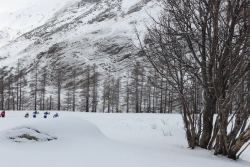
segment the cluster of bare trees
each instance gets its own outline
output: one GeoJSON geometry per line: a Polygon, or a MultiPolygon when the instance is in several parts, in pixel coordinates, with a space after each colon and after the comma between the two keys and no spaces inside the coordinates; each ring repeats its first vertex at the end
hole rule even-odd
{"type": "Polygon", "coordinates": [[[159,75],[153,68],[146,67],[140,63],[137,62],[132,70],[127,75],[127,79],[125,87],[125,101],[126,111],[129,112],[131,111],[137,113],[173,113],[174,108],[178,108],[178,103],[174,103],[176,100],[175,96],[176,92],[171,91],[167,90],[168,85],[164,82],[164,78],[159,75]]]}
{"type": "Polygon", "coordinates": [[[250,0],[163,0],[163,9],[158,18],[153,18],[154,24],[148,27],[148,32],[144,40],[141,40],[141,49],[147,59],[161,77],[162,76],[167,84],[171,85],[172,91],[178,92],[186,133],[188,144],[192,149],[198,146],[207,149],[214,149],[214,155],[220,154],[226,155],[230,158],[237,159],[241,153],[240,151],[250,138],[250,126],[247,122],[250,114],[250,58],[249,54],[250,44],[250,0]],[[202,92],[202,100],[200,103],[198,97],[200,89],[202,92]]]}
{"type": "Polygon", "coordinates": [[[108,77],[106,77],[103,83],[103,89],[101,99],[101,103],[103,104],[102,109],[103,112],[114,113],[122,112],[133,113],[172,113],[174,109],[178,107],[178,104],[173,102],[175,101],[174,94],[172,91],[164,91],[158,84],[160,83],[163,87],[163,78],[158,75],[153,68],[148,71],[147,68],[142,65],[138,62],[136,62],[130,71],[128,71],[124,77],[114,77],[109,71],[108,77]]]}
{"type": "Polygon", "coordinates": [[[110,72],[109,70],[108,77],[104,80],[103,87],[102,98],[103,102],[102,111],[105,112],[111,113],[118,112],[116,113],[120,112],[119,109],[119,105],[120,99],[119,101],[120,95],[120,78],[116,79],[115,79],[113,75],[112,77],[110,72]]]}
{"type": "MultiPolygon", "coordinates": [[[[98,100],[98,89],[100,78],[99,80],[100,74],[101,73],[97,72],[97,66],[94,64],[92,68],[89,65],[83,72],[83,74],[81,74],[83,79],[81,81],[81,98],[80,98],[82,102],[80,102],[81,106],[81,108],[80,106],[81,111],[92,112],[97,112],[98,100]]],[[[75,94],[74,96],[76,96],[75,94]]],[[[75,89],[76,91],[76,88],[75,89]]]]}
{"type": "Polygon", "coordinates": [[[98,69],[97,65],[87,65],[82,68],[78,67],[61,67],[55,64],[52,68],[48,66],[42,67],[39,66],[39,62],[34,62],[29,70],[21,68],[20,64],[17,65],[16,69],[7,70],[7,68],[0,71],[0,80],[1,84],[0,91],[0,109],[11,110],[55,110],[74,111],[97,112],[120,113],[118,112],[137,113],[171,113],[180,107],[176,97],[177,92],[171,91],[171,86],[166,84],[165,79],[156,72],[153,68],[149,69],[138,62],[134,64],[124,77],[117,76],[109,70],[106,75],[101,76],[98,69]],[[166,90],[162,90],[163,86],[166,90]]]}
{"type": "Polygon", "coordinates": [[[27,80],[23,69],[21,69],[19,61],[17,65],[16,73],[10,73],[4,68],[0,69],[0,107],[1,109],[14,110],[21,110],[26,107],[23,106],[23,104],[28,101],[27,100],[24,94],[25,90],[22,89],[23,87],[27,85],[27,80]]]}

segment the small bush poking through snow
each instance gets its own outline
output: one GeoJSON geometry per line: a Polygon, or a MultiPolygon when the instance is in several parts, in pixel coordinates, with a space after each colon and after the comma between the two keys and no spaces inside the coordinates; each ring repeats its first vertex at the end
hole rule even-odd
{"type": "Polygon", "coordinates": [[[152,129],[156,129],[157,127],[157,125],[155,124],[150,124],[152,129]]]}
{"type": "Polygon", "coordinates": [[[168,119],[166,120],[162,120],[164,119],[161,120],[164,125],[168,125],[168,119]]]}
{"type": "Polygon", "coordinates": [[[172,136],[172,135],[171,131],[167,132],[166,133],[163,129],[162,131],[164,136],[172,136]]]}
{"type": "Polygon", "coordinates": [[[38,141],[38,138],[34,136],[32,136],[28,134],[24,134],[20,136],[17,137],[21,138],[25,138],[29,140],[33,140],[38,141]]]}

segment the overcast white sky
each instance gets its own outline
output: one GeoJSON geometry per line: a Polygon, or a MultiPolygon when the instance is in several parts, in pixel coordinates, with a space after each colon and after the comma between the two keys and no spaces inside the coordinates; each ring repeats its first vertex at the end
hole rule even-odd
{"type": "MultiPolygon", "coordinates": [[[[8,11],[13,11],[23,7],[26,6],[34,4],[38,1],[40,1],[42,0],[0,0],[0,13],[8,11]]],[[[43,1],[47,1],[50,2],[47,0],[43,0],[43,1]]]]}
{"type": "Polygon", "coordinates": [[[38,22],[39,21],[40,21],[44,18],[43,22],[44,21],[49,18],[54,14],[53,10],[58,8],[58,10],[65,5],[66,2],[70,2],[73,0],[0,0],[0,30],[5,27],[7,28],[10,27],[13,29],[17,29],[26,28],[33,25],[36,26],[38,22]],[[34,13],[34,17],[29,17],[29,15],[33,15],[34,13]],[[42,16],[42,15],[47,16],[46,18],[42,16]]]}

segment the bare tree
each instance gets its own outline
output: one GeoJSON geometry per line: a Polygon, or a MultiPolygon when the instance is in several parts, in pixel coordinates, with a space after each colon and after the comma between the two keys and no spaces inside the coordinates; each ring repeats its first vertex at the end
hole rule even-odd
{"type": "Polygon", "coordinates": [[[11,103],[12,92],[13,90],[12,81],[13,77],[11,73],[8,77],[8,97],[7,106],[7,110],[10,110],[11,106],[12,101],[11,103]]]}
{"type": "Polygon", "coordinates": [[[115,99],[116,113],[119,113],[120,111],[119,106],[120,108],[120,97],[121,85],[120,81],[121,82],[119,77],[116,81],[115,86],[115,99]]]}
{"type": "Polygon", "coordinates": [[[86,106],[86,110],[85,108],[86,112],[89,112],[89,105],[90,107],[89,103],[90,99],[89,101],[90,97],[90,68],[88,65],[86,70],[88,71],[86,71],[87,75],[87,79],[85,80],[87,80],[86,85],[86,93],[85,91],[86,95],[86,105],[85,103],[86,106]]]}
{"type": "Polygon", "coordinates": [[[112,96],[111,87],[111,81],[112,79],[111,74],[109,69],[109,71],[107,81],[108,84],[106,85],[107,87],[107,108],[108,106],[107,112],[110,113],[111,109],[110,111],[111,103],[111,99],[112,101],[111,94],[112,96]]]}
{"type": "Polygon", "coordinates": [[[90,89],[91,85],[91,72],[90,67],[88,64],[86,68],[82,73],[81,84],[82,89],[81,87],[81,97],[82,101],[81,106],[81,110],[86,110],[84,111],[88,112],[91,110],[89,110],[91,105],[90,102],[90,93],[91,87],[90,89]]]}
{"type": "Polygon", "coordinates": [[[38,80],[39,80],[38,71],[38,63],[35,62],[35,64],[34,68],[32,72],[31,83],[30,82],[31,92],[31,96],[33,100],[32,101],[34,104],[34,109],[36,112],[37,108],[38,100],[37,101],[38,95],[38,83],[39,85],[38,80]]]}
{"type": "MultiPolygon", "coordinates": [[[[237,154],[242,147],[250,138],[250,125],[247,127],[245,123],[249,117],[249,95],[242,93],[243,98],[241,103],[236,105],[236,94],[238,97],[240,92],[245,92],[250,69],[250,61],[249,57],[250,41],[249,37],[250,29],[249,19],[250,9],[250,1],[246,0],[215,0],[211,1],[201,0],[163,0],[163,9],[159,18],[152,18],[154,22],[153,26],[148,27],[148,34],[144,40],[144,45],[140,39],[142,52],[150,63],[155,69],[179,95],[181,106],[180,111],[182,112],[188,144],[191,148],[198,146],[207,149],[215,148],[215,154],[223,154],[233,159],[237,158],[237,154]],[[197,88],[202,88],[202,111],[197,111],[197,100],[198,93],[197,88]],[[217,110],[218,114],[215,125],[213,125],[213,117],[217,110]],[[230,131],[228,131],[228,127],[234,119],[240,122],[234,122],[230,131]]],[[[139,31],[137,34],[139,39],[139,31]]]]}
{"type": "Polygon", "coordinates": [[[140,106],[140,101],[139,96],[140,98],[139,86],[139,82],[140,68],[140,64],[141,63],[137,62],[134,67],[131,73],[131,80],[132,80],[130,84],[131,90],[130,92],[132,96],[131,97],[132,102],[134,106],[134,109],[136,113],[139,113],[140,112],[139,108],[140,110],[139,104],[140,106]]]}
{"type": "Polygon", "coordinates": [[[49,110],[53,110],[53,100],[52,95],[50,95],[49,102],[49,110]]]}
{"type": "Polygon", "coordinates": [[[17,98],[16,103],[16,109],[19,110],[19,94],[18,96],[19,92],[19,81],[20,67],[20,63],[18,58],[18,61],[16,73],[16,100],[17,98]]]}
{"type": "Polygon", "coordinates": [[[92,80],[92,112],[97,112],[98,98],[98,94],[97,89],[98,87],[99,73],[96,71],[97,67],[94,63],[93,68],[93,74],[91,78],[92,80]]]}
{"type": "Polygon", "coordinates": [[[34,90],[35,88],[34,93],[34,109],[36,112],[37,108],[37,100],[38,86],[38,69],[36,64],[35,71],[35,79],[34,90]]]}
{"type": "Polygon", "coordinates": [[[104,80],[103,85],[103,89],[102,96],[103,104],[102,111],[104,114],[106,107],[106,102],[108,97],[107,96],[107,86],[108,88],[107,84],[108,86],[107,80],[104,80]]]}
{"type": "Polygon", "coordinates": [[[46,92],[47,78],[47,69],[46,68],[48,67],[44,67],[43,69],[41,81],[41,92],[42,106],[42,110],[45,110],[45,96],[46,92]]]}
{"type": "Polygon", "coordinates": [[[4,108],[5,94],[4,95],[5,87],[5,77],[6,75],[4,69],[0,69],[0,94],[1,106],[0,104],[2,111],[4,108]]]}
{"type": "Polygon", "coordinates": [[[125,99],[126,103],[126,112],[129,113],[130,111],[130,94],[131,90],[130,85],[130,74],[128,71],[127,75],[126,88],[126,95],[125,99]]]}
{"type": "Polygon", "coordinates": [[[59,110],[60,112],[61,108],[61,96],[62,84],[63,80],[62,71],[61,69],[57,69],[57,110],[59,110]]]}
{"type": "Polygon", "coordinates": [[[72,110],[75,111],[76,107],[76,70],[74,69],[72,74],[73,78],[72,89],[72,96],[73,94],[72,101],[72,110]]]}

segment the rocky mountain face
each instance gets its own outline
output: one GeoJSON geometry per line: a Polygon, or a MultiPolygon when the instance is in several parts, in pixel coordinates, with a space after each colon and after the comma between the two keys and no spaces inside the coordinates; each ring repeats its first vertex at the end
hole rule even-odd
{"type": "MultiPolygon", "coordinates": [[[[28,24],[20,29],[16,27],[5,27],[0,30],[0,40],[1,44],[0,53],[0,66],[7,74],[3,76],[6,80],[11,73],[14,76],[21,72],[25,77],[24,86],[26,97],[34,96],[34,85],[35,75],[38,80],[46,73],[47,75],[46,92],[43,96],[47,98],[55,98],[67,99],[70,85],[72,85],[72,72],[75,72],[74,79],[76,83],[74,89],[78,94],[79,98],[77,104],[81,102],[81,88],[85,85],[81,83],[86,81],[87,70],[93,67],[95,71],[91,70],[91,73],[98,74],[98,86],[95,88],[98,95],[98,100],[102,97],[101,93],[105,88],[104,86],[105,80],[111,76],[116,79],[121,77],[121,89],[126,85],[127,75],[133,67],[136,61],[140,61],[140,55],[136,46],[138,42],[134,29],[135,26],[143,36],[145,29],[145,25],[151,22],[149,15],[156,16],[159,11],[159,3],[155,0],[65,0],[64,4],[52,9],[47,14],[32,13],[27,14],[28,9],[23,9],[24,16],[19,12],[13,22],[17,20],[25,25],[32,17],[39,18],[41,22],[35,19],[33,24],[28,24]],[[60,85],[62,93],[62,97],[55,96],[55,93],[59,91],[58,86],[58,75],[57,71],[60,71],[60,75],[63,81],[60,85]],[[11,34],[10,30],[15,33],[11,34]],[[26,15],[29,15],[28,19],[26,15]]],[[[33,108],[33,104],[27,104],[27,108],[33,108]]],[[[103,105],[99,102],[99,109],[103,105]]],[[[8,15],[13,15],[16,13],[12,13],[8,15]]]]}

